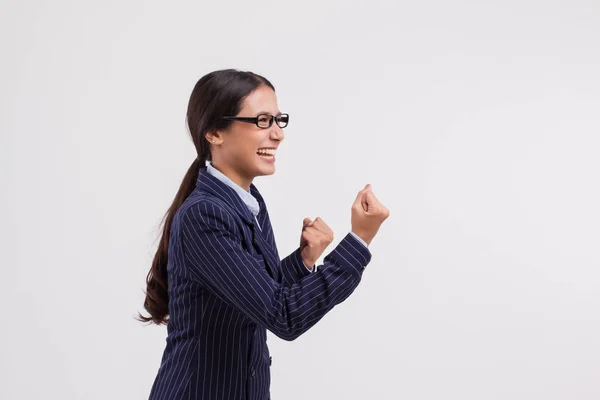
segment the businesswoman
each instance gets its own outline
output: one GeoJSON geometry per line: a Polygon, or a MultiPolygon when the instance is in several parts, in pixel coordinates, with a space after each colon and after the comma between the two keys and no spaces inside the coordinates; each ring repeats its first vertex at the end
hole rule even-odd
{"type": "MultiPolygon", "coordinates": [[[[280,258],[265,201],[252,181],[257,176],[274,174],[276,150],[284,138],[283,128],[289,123],[289,116],[279,110],[274,87],[267,79],[254,73],[235,70],[221,70],[209,73],[199,80],[192,91],[187,111],[187,121],[197,154],[185,176],[173,203],[165,215],[162,236],[148,276],[144,307],[149,316],[139,316],[140,320],[167,325],[168,334],[162,360],[150,394],[150,399],[215,399],[258,400],[269,399],[271,357],[266,342],[268,329],[283,340],[294,340],[312,327],[330,310],[349,296],[358,285],[371,256],[368,245],[390,212],[374,197],[369,185],[359,192],[351,208],[352,229],[318,267],[314,264],[333,239],[333,233],[321,218],[304,220],[299,248],[286,257],[280,258]]],[[[302,185],[290,184],[295,196],[307,194],[302,185]]]]}

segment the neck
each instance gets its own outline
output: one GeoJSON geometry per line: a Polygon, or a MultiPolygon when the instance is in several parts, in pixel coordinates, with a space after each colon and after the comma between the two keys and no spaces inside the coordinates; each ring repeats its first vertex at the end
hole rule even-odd
{"type": "Polygon", "coordinates": [[[211,162],[212,167],[216,169],[224,175],[230,179],[236,184],[245,190],[249,191],[251,182],[252,184],[252,179],[245,178],[235,172],[233,169],[220,166],[220,164],[216,164],[213,162],[211,162]]]}

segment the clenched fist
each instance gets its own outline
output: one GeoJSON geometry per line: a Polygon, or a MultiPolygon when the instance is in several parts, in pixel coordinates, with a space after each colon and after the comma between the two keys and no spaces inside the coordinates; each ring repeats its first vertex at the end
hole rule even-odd
{"type": "Polygon", "coordinates": [[[329,227],[319,216],[313,221],[306,217],[303,222],[303,227],[300,241],[301,257],[305,264],[309,269],[312,268],[317,260],[321,255],[329,244],[333,241],[334,237],[333,231],[329,227]]]}
{"type": "Polygon", "coordinates": [[[356,234],[368,244],[369,244],[376,234],[383,221],[388,218],[390,214],[389,210],[377,199],[371,190],[371,186],[367,184],[364,189],[359,192],[351,208],[351,219],[352,231],[356,234]]]}

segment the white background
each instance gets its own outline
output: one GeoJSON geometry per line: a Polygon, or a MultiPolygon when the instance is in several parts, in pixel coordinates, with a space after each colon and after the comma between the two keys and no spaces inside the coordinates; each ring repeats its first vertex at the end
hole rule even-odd
{"type": "Polygon", "coordinates": [[[406,1],[314,2],[2,1],[0,17],[0,162],[1,274],[0,399],[146,399],[163,355],[166,328],[137,323],[133,316],[142,309],[146,277],[157,243],[159,224],[195,154],[185,126],[186,103],[198,78],[214,69],[237,68],[263,74],[275,84],[281,110],[292,115],[273,175],[255,179],[268,205],[282,257],[297,248],[303,217],[322,217],[337,235],[326,255],[350,229],[350,207],[358,190],[367,183],[392,213],[370,246],[373,257],[356,292],[295,342],[285,342],[268,333],[272,357],[272,399],[600,399],[600,137],[600,5],[594,1],[406,1]]]}

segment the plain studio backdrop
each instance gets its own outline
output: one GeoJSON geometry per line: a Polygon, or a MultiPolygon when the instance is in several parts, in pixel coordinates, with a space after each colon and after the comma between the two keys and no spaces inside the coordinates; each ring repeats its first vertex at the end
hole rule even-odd
{"type": "Polygon", "coordinates": [[[335,240],[318,262],[350,231],[350,205],[367,182],[392,213],[370,246],[373,257],[356,292],[293,343],[268,334],[272,358],[272,399],[600,399],[600,137],[600,6],[595,1],[467,1],[251,2],[161,1],[55,2],[3,0],[0,18],[1,240],[2,307],[0,399],[146,399],[165,347],[166,328],[139,324],[133,318],[142,308],[146,276],[158,242],[159,224],[195,154],[184,120],[190,92],[200,76],[217,69],[234,68],[261,73],[275,84],[281,110],[292,116],[277,157],[276,174],[254,180],[267,201],[280,253],[284,257],[298,247],[303,217],[321,217],[335,232],[335,240]]]}

